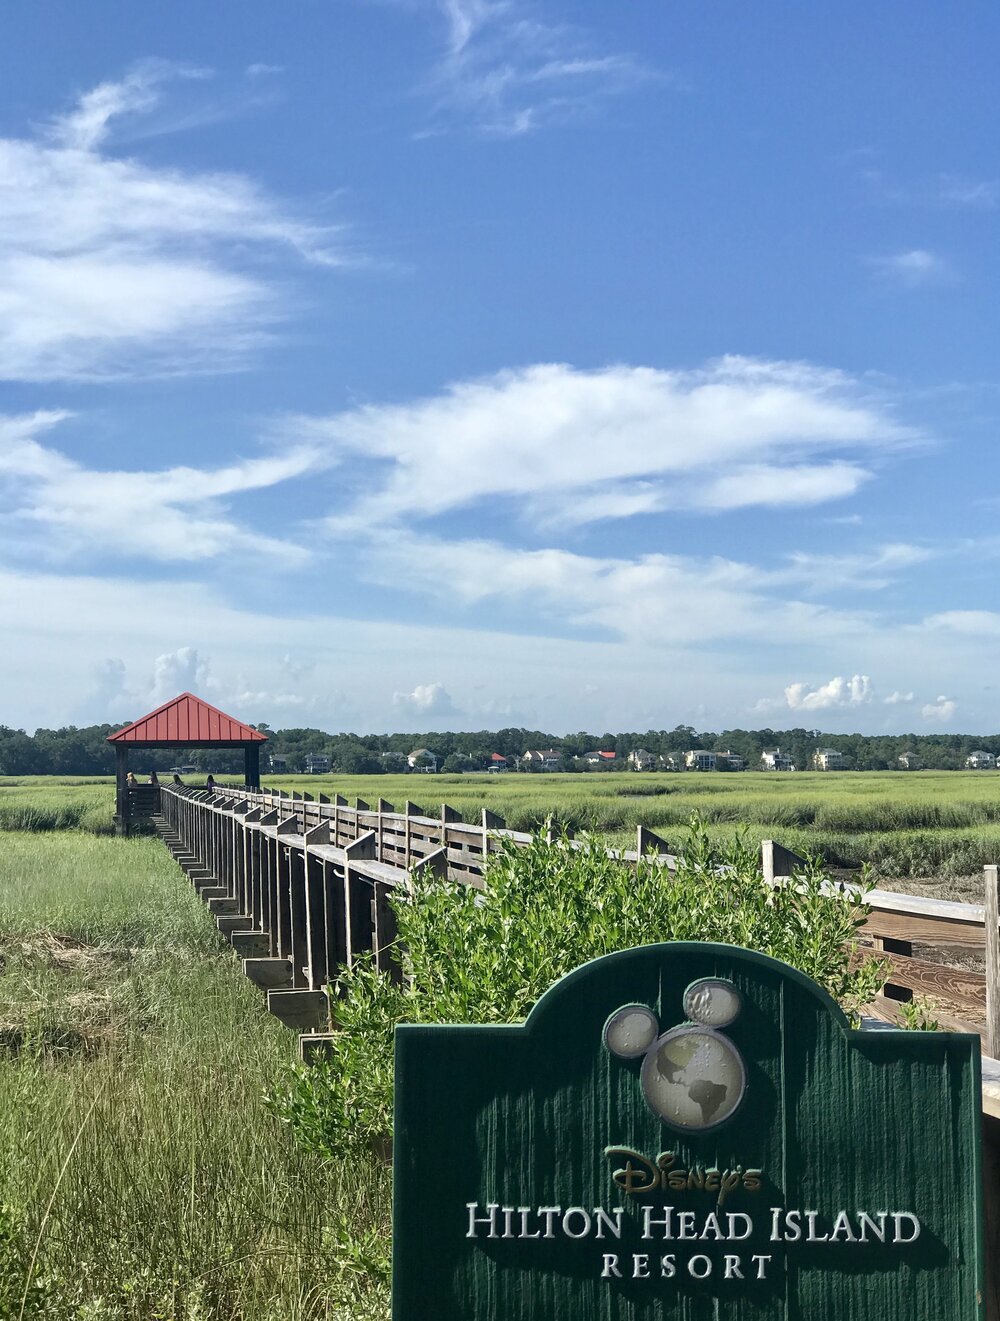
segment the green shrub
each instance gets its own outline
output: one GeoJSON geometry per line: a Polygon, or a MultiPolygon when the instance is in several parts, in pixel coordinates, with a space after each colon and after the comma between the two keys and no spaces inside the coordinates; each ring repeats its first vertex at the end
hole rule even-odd
{"type": "Polygon", "coordinates": [[[864,920],[864,904],[827,882],[819,865],[810,864],[786,885],[773,889],[761,876],[756,849],[742,836],[717,852],[699,819],[692,820],[678,872],[669,874],[652,857],[633,867],[611,858],[596,839],[571,849],[566,839],[549,845],[540,835],[527,847],[504,846],[491,859],[486,890],[435,880],[418,880],[412,898],[395,901],[405,981],[397,986],[365,962],[346,976],[332,1012],[340,1027],[329,1061],[293,1071],[285,1086],[269,1100],[301,1142],[329,1158],[388,1153],[391,1129],[393,1030],[399,1022],[506,1023],[522,1021],[543,992],[562,975],[597,956],[643,944],[681,940],[717,941],[762,951],[790,963],[816,980],[850,1011],[872,998],[885,978],[876,961],[858,962],[857,930],[864,920]]]}

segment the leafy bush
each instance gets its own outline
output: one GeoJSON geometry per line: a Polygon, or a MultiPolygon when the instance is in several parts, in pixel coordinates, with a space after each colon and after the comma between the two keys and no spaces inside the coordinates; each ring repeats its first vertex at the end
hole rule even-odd
{"type": "Polygon", "coordinates": [[[566,839],[549,844],[539,835],[527,848],[506,844],[491,859],[486,890],[435,880],[417,880],[412,897],[396,900],[400,957],[406,976],[399,986],[364,962],[343,979],[344,996],[333,1003],[333,1015],[340,1027],[328,1061],[296,1070],[270,1103],[306,1146],[329,1157],[388,1152],[391,1129],[393,1032],[397,1022],[518,1023],[556,979],[583,963],[610,952],[659,941],[716,941],[763,951],[807,973],[850,1011],[872,998],[884,979],[884,969],[875,960],[859,961],[857,932],[864,919],[863,903],[826,881],[819,865],[812,862],[786,884],[773,889],[761,875],[756,849],[742,835],[720,852],[712,846],[701,820],[694,818],[677,873],[668,872],[650,856],[634,867],[609,857],[601,843],[589,839],[574,849],[566,839]]]}

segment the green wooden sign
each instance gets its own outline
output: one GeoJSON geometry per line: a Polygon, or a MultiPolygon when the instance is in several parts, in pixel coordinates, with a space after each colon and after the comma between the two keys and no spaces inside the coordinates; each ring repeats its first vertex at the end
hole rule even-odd
{"type": "Polygon", "coordinates": [[[766,956],[725,945],[681,943],[649,946],[598,959],[557,982],[521,1026],[401,1026],[396,1035],[393,1321],[639,1321],[646,1318],[919,1321],[968,1321],[982,1316],[979,1042],[973,1035],[853,1030],[829,996],[805,976],[766,956]]]}

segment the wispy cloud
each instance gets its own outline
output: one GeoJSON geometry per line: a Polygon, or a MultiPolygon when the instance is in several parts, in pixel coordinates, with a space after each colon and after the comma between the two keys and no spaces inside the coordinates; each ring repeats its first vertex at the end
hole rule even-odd
{"type": "Polygon", "coordinates": [[[954,610],[934,614],[926,619],[924,626],[934,631],[987,638],[1000,638],[1000,612],[985,610],[954,610]]]}
{"type": "Polygon", "coordinates": [[[723,510],[757,506],[807,506],[853,495],[872,474],[856,464],[834,462],[821,465],[752,465],[737,469],[708,483],[694,495],[693,503],[704,508],[723,510]]]}
{"type": "Polygon", "coordinates": [[[726,358],[698,370],[670,371],[628,365],[583,372],[561,364],[542,364],[456,384],[437,395],[400,405],[364,407],[324,418],[288,418],[282,428],[286,438],[319,446],[346,466],[339,511],[327,524],[334,535],[403,519],[425,519],[482,502],[510,501],[530,525],[586,522],[661,510],[724,509],[754,505],[807,505],[851,494],[869,474],[853,455],[882,451],[912,440],[915,434],[892,418],[891,410],[848,376],[804,364],[726,358]],[[351,464],[365,463],[365,477],[352,500],[351,464]]]}
{"type": "Polygon", "coordinates": [[[300,260],[331,267],[346,260],[339,229],[298,219],[245,176],[146,166],[113,150],[115,125],[146,115],[160,102],[167,80],[197,76],[201,71],[148,61],[118,80],[101,83],[32,137],[0,139],[0,378],[11,380],[97,379],[157,372],[204,371],[236,366],[284,311],[280,289],[253,264],[253,255],[285,250],[300,260]]]}
{"type": "Polygon", "coordinates": [[[784,582],[806,588],[811,592],[850,591],[880,591],[892,585],[906,570],[947,552],[947,548],[919,546],[908,543],[889,543],[865,549],[861,552],[842,552],[826,553],[810,551],[798,551],[790,553],[786,566],[770,571],[769,581],[776,585],[784,582]]]}
{"type": "Polygon", "coordinates": [[[727,640],[753,640],[767,644],[792,636],[818,644],[846,638],[866,627],[863,614],[778,596],[770,591],[766,574],[751,565],[725,559],[649,554],[634,558],[590,556],[559,549],[523,550],[486,540],[449,541],[395,530],[369,542],[362,571],[372,582],[410,589],[455,606],[507,605],[537,631],[547,620],[557,633],[569,627],[589,634],[681,648],[727,640]]]}
{"type": "Polygon", "coordinates": [[[859,177],[873,200],[885,205],[923,209],[950,209],[993,210],[1000,202],[1000,181],[996,178],[974,178],[967,175],[943,172],[933,176],[923,176],[916,179],[902,179],[892,174],[877,162],[878,153],[871,149],[863,149],[844,157],[842,163],[853,169],[857,166],[859,177]]]}
{"type": "Polygon", "coordinates": [[[68,418],[64,412],[48,412],[28,416],[0,418],[0,485],[9,545],[30,553],[32,558],[64,559],[126,553],[132,558],[164,562],[205,560],[243,549],[276,556],[285,562],[302,562],[307,552],[290,542],[267,536],[232,517],[227,501],[243,493],[262,490],[306,474],[318,465],[316,452],[301,446],[213,468],[198,469],[182,466],[157,470],[103,471],[92,469],[41,442],[38,437],[68,418]]]}
{"type": "Polygon", "coordinates": [[[892,706],[912,703],[915,699],[915,695],[912,691],[904,692],[896,690],[882,699],[883,704],[892,706]]]}
{"type": "Polygon", "coordinates": [[[881,277],[907,287],[913,288],[942,282],[952,277],[953,273],[951,266],[944,258],[930,250],[921,248],[913,248],[887,255],[870,259],[870,264],[881,277]]]}
{"type": "Polygon", "coordinates": [[[522,136],[543,126],[575,117],[600,100],[629,91],[653,75],[630,53],[596,53],[584,33],[564,25],[549,25],[534,16],[534,6],[515,0],[437,0],[437,9],[446,22],[447,47],[429,85],[436,104],[434,130],[458,122],[488,134],[503,137],[522,136]]]}
{"type": "Polygon", "coordinates": [[[945,204],[956,207],[987,210],[995,209],[1000,202],[1000,180],[994,179],[977,180],[953,175],[942,175],[939,182],[939,196],[945,204]]]}

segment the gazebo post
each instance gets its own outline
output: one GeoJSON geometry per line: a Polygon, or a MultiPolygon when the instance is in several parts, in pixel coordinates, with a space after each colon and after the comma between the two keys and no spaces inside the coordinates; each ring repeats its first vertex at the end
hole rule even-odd
{"type": "Polygon", "coordinates": [[[128,771],[128,744],[120,743],[115,745],[116,759],[116,807],[115,826],[116,834],[126,836],[129,832],[129,805],[127,775],[128,771]]]}
{"type": "Polygon", "coordinates": [[[257,791],[260,787],[259,748],[258,743],[244,745],[245,763],[245,787],[257,791]]]}

